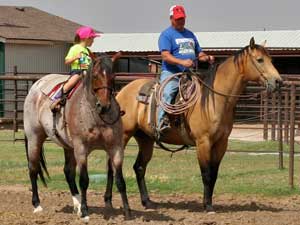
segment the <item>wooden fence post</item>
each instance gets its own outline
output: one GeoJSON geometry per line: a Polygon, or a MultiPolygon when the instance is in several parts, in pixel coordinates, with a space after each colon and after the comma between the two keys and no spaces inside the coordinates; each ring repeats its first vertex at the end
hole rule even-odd
{"type": "Polygon", "coordinates": [[[276,97],[275,93],[272,94],[271,105],[272,109],[271,110],[271,114],[272,112],[271,117],[271,140],[274,141],[277,139],[275,138],[276,132],[276,109],[275,111],[276,105],[276,97]]]}
{"type": "Polygon", "coordinates": [[[268,140],[268,93],[266,92],[261,96],[263,96],[264,102],[264,110],[263,125],[264,129],[262,130],[264,130],[263,135],[264,140],[268,140]]]}
{"type": "Polygon", "coordinates": [[[287,145],[289,142],[289,108],[290,110],[289,105],[289,93],[287,90],[284,94],[284,141],[287,145]]]}
{"type": "Polygon", "coordinates": [[[281,87],[279,87],[278,94],[278,124],[277,137],[278,143],[279,159],[279,163],[278,165],[279,169],[283,169],[283,137],[282,132],[283,134],[282,117],[282,100],[281,87]]]}
{"type": "MultiPolygon", "coordinates": [[[[14,85],[13,89],[14,93],[14,109],[13,113],[14,115],[13,123],[14,137],[15,137],[15,132],[19,131],[18,130],[17,115],[18,117],[17,106],[18,106],[17,99],[17,82],[15,79],[13,83],[14,85]]],[[[14,66],[14,76],[17,76],[18,71],[17,70],[17,66],[14,66]]],[[[15,140],[15,138],[13,139],[15,140]]]]}
{"type": "Polygon", "coordinates": [[[294,188],[294,145],[295,127],[295,95],[296,89],[295,84],[292,84],[291,87],[291,95],[290,114],[290,143],[289,162],[289,184],[291,188],[294,188]]]}

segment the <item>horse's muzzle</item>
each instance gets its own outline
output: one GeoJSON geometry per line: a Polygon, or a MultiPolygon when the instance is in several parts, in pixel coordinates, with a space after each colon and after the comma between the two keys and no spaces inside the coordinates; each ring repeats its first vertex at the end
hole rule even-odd
{"type": "Polygon", "coordinates": [[[111,104],[110,103],[106,105],[102,105],[99,101],[96,103],[96,109],[99,115],[100,114],[104,114],[110,111],[111,108],[111,104]]]}
{"type": "Polygon", "coordinates": [[[271,93],[276,91],[280,89],[283,84],[282,80],[280,79],[268,79],[267,81],[266,79],[265,85],[267,92],[271,93]]]}

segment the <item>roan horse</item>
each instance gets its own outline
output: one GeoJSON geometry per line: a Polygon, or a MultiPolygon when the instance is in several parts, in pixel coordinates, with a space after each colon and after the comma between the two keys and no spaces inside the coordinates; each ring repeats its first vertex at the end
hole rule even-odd
{"type": "Polygon", "coordinates": [[[44,159],[42,146],[47,136],[59,145],[64,148],[65,161],[64,170],[65,176],[71,192],[74,205],[74,209],[85,221],[89,221],[86,194],[89,183],[87,164],[87,158],[93,149],[104,149],[108,156],[109,161],[114,171],[116,178],[116,184],[122,198],[125,216],[130,217],[130,210],[127,197],[125,184],[122,172],[122,166],[124,154],[124,150],[122,142],[122,124],[120,116],[120,108],[113,95],[112,90],[112,84],[114,77],[112,73],[112,59],[106,55],[97,55],[90,69],[84,77],[82,83],[73,95],[67,102],[64,109],[59,113],[57,121],[57,134],[55,134],[53,127],[53,116],[50,107],[51,102],[47,96],[41,91],[41,87],[48,84],[44,81],[61,75],[50,74],[42,78],[32,86],[25,100],[24,107],[24,128],[26,137],[28,141],[26,146],[30,179],[32,186],[32,203],[34,207],[34,212],[42,211],[38,193],[37,180],[38,174],[45,185],[46,185],[43,173],[43,169],[48,174],[44,159]],[[75,182],[76,170],[76,165],[78,165],[79,171],[79,183],[81,191],[81,199],[75,182]]]}
{"type": "MultiPolygon", "coordinates": [[[[243,48],[233,56],[230,57],[218,66],[215,76],[207,79],[211,82],[206,81],[213,91],[208,91],[207,87],[202,86],[202,91],[200,88],[199,98],[194,106],[190,108],[184,115],[186,121],[188,134],[195,146],[204,186],[204,196],[203,201],[204,207],[207,212],[214,212],[212,204],[212,197],[220,163],[227,148],[228,138],[232,130],[234,115],[234,110],[239,96],[244,89],[248,81],[253,81],[265,86],[268,91],[274,91],[277,85],[281,82],[281,78],[278,72],[274,67],[266,50],[263,46],[255,44],[254,37],[250,41],[250,45],[243,48]]],[[[138,155],[135,163],[133,167],[135,171],[142,203],[146,208],[155,206],[149,197],[144,177],[147,165],[153,155],[154,135],[153,129],[149,126],[147,118],[149,111],[148,105],[138,102],[136,98],[140,89],[150,79],[139,79],[130,83],[121,90],[117,96],[117,100],[125,114],[122,118],[123,124],[123,133],[124,145],[126,145],[132,136],[136,139],[139,147],[138,155]]],[[[173,144],[182,145],[186,144],[180,134],[177,128],[174,127],[164,136],[162,141],[166,143],[173,144]]],[[[107,195],[110,195],[112,182],[107,183],[107,195]]]]}

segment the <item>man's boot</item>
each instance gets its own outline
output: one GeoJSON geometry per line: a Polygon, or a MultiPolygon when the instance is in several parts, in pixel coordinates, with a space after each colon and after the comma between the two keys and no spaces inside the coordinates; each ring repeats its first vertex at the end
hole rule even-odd
{"type": "Polygon", "coordinates": [[[165,116],[161,122],[158,127],[158,131],[160,134],[164,134],[165,133],[171,128],[170,123],[170,122],[167,116],[165,116]]]}

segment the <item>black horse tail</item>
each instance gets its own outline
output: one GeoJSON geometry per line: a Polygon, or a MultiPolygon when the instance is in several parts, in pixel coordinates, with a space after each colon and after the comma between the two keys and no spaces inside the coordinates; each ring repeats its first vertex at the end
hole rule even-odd
{"type": "MultiPolygon", "coordinates": [[[[38,174],[44,186],[47,187],[47,184],[44,174],[44,171],[49,179],[50,177],[49,173],[47,169],[45,156],[44,153],[44,148],[42,145],[42,148],[40,152],[40,160],[38,170],[38,174]]],[[[26,134],[25,137],[25,143],[26,155],[28,163],[29,163],[29,159],[28,144],[28,140],[26,134]]],[[[28,165],[29,167],[29,164],[28,165]]]]}

